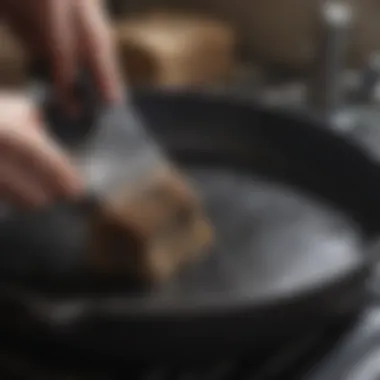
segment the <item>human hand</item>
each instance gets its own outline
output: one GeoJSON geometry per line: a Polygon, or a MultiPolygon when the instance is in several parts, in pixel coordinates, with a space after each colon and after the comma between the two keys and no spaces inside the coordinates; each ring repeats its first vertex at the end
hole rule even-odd
{"type": "Polygon", "coordinates": [[[113,102],[120,100],[122,96],[122,89],[113,40],[104,8],[104,1],[99,0],[0,0],[0,11],[11,28],[21,39],[25,44],[26,48],[36,55],[45,59],[50,63],[54,82],[60,99],[65,106],[74,107],[73,94],[73,87],[80,67],[84,66],[90,69],[101,93],[106,101],[113,102]]]}
{"type": "Polygon", "coordinates": [[[34,105],[22,96],[0,93],[0,199],[8,202],[15,206],[25,208],[34,208],[44,206],[57,200],[79,195],[82,189],[80,181],[64,154],[54,143],[44,131],[43,124],[34,105]]]}

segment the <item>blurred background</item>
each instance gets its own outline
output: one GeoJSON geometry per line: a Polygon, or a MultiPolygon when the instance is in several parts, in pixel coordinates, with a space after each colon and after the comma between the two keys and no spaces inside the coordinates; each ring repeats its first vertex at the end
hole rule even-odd
{"type": "MultiPolygon", "coordinates": [[[[114,28],[114,33],[126,79],[132,86],[181,87],[202,86],[207,89],[232,90],[243,96],[257,96],[264,101],[275,105],[296,106],[308,104],[325,109],[335,107],[344,102],[377,102],[377,77],[378,65],[377,53],[380,48],[380,2],[375,0],[168,0],[110,0],[108,3],[114,28]]],[[[0,85],[18,86],[27,83],[30,63],[27,56],[17,41],[3,26],[0,31],[0,85]]]]}
{"type": "MultiPolygon", "coordinates": [[[[112,22],[114,35],[126,82],[133,87],[164,88],[197,88],[205,91],[232,92],[235,96],[258,100],[271,106],[313,111],[333,119],[336,127],[351,131],[361,131],[356,137],[380,159],[380,135],[377,131],[380,117],[380,20],[380,0],[109,0],[108,4],[112,22]]],[[[23,88],[30,84],[34,64],[17,40],[4,25],[0,25],[0,87],[23,88]]],[[[0,361],[9,363],[13,370],[32,373],[30,362],[13,358],[8,352],[0,352],[0,361]]],[[[208,377],[214,379],[241,378],[241,362],[233,362],[227,375],[208,377]]],[[[281,376],[275,377],[256,377],[247,375],[246,379],[296,378],[289,374],[284,374],[281,365],[276,362],[263,363],[272,368],[280,367],[281,376]]],[[[319,360],[322,350],[325,355],[325,345],[331,347],[330,334],[321,338],[326,341],[310,361],[319,360]]],[[[74,377],[55,377],[43,371],[34,378],[65,379],[74,377]]],[[[318,380],[347,378],[336,376],[328,377],[323,373],[309,378],[318,380]]],[[[379,334],[379,310],[375,315],[377,331],[369,330],[368,335],[379,334]]],[[[92,374],[87,377],[76,378],[109,379],[101,374],[97,377],[92,374]]],[[[354,377],[359,379],[380,378],[378,372],[372,376],[354,377]]],[[[314,334],[306,345],[316,346],[314,334]]],[[[302,358],[302,368],[309,365],[306,359],[302,358]]],[[[307,351],[301,342],[299,351],[307,351]]],[[[378,363],[378,349],[376,345],[376,362],[378,363]]],[[[179,376],[176,378],[197,378],[179,376]]]]}

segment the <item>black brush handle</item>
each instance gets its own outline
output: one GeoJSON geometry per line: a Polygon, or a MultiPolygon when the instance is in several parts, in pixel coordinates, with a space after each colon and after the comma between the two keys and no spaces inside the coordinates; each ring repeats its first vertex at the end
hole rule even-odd
{"type": "MultiPolygon", "coordinates": [[[[78,76],[72,91],[72,98],[76,103],[79,111],[74,114],[70,114],[62,105],[53,87],[50,73],[46,66],[40,62],[36,62],[31,69],[31,74],[37,84],[38,89],[42,89],[42,96],[39,94],[37,101],[45,114],[45,118],[48,122],[48,126],[54,137],[64,146],[70,148],[75,147],[83,142],[91,131],[103,107],[101,103],[101,99],[95,86],[95,84],[91,77],[87,72],[83,71],[78,76]]],[[[34,95],[32,89],[32,97],[34,95]]]]}

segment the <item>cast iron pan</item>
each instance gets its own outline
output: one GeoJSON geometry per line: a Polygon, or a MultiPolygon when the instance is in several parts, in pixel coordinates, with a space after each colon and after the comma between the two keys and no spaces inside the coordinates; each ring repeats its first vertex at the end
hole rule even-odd
{"type": "MultiPolygon", "coordinates": [[[[81,269],[86,233],[83,205],[61,205],[37,214],[17,215],[2,220],[0,231],[1,319],[6,326],[30,338],[50,339],[73,348],[86,349],[95,354],[125,358],[168,355],[208,355],[250,346],[255,349],[278,344],[321,325],[355,312],[365,300],[365,285],[371,261],[366,251],[380,229],[380,169],[360,147],[355,146],[308,117],[274,112],[254,103],[248,103],[223,96],[188,93],[141,92],[135,94],[134,101],[151,131],[167,148],[173,159],[181,165],[202,194],[209,215],[216,228],[217,242],[209,256],[161,288],[141,291],[133,290],[125,283],[118,283],[116,289],[97,282],[81,269]]],[[[47,113],[56,134],[68,144],[85,135],[64,121],[63,116],[51,110],[47,113]]]]}

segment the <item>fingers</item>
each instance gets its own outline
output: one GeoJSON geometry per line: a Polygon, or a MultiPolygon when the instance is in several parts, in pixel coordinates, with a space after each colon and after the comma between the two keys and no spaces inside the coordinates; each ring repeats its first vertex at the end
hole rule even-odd
{"type": "Polygon", "coordinates": [[[99,0],[76,0],[74,5],[76,12],[79,38],[83,52],[88,64],[94,75],[100,90],[106,101],[111,102],[117,102],[121,100],[123,93],[114,43],[103,6],[103,2],[99,0]]]}
{"type": "Polygon", "coordinates": [[[27,141],[18,141],[14,138],[7,141],[7,147],[1,155],[0,162],[0,196],[22,207],[38,207],[64,199],[74,198],[80,195],[82,190],[81,184],[66,159],[40,138],[34,138],[27,141]]]}
{"type": "Polygon", "coordinates": [[[2,200],[6,200],[12,204],[24,208],[31,209],[40,207],[46,204],[50,203],[51,199],[49,199],[48,193],[44,190],[42,186],[31,177],[28,172],[19,167],[10,161],[1,160],[0,165],[0,196],[2,200]]]}
{"type": "Polygon", "coordinates": [[[58,147],[54,146],[53,142],[37,130],[27,134],[23,131],[19,132],[15,131],[2,140],[0,147],[2,151],[1,158],[2,161],[11,162],[13,167],[19,168],[18,172],[22,171],[26,176],[26,178],[31,178],[43,188],[51,199],[57,199],[77,196],[82,189],[80,180],[75,173],[64,153],[60,151],[58,147]]]}
{"type": "Polygon", "coordinates": [[[79,196],[82,192],[82,184],[64,152],[45,134],[42,122],[34,108],[26,99],[15,96],[0,94],[0,196],[18,205],[23,206],[37,207],[57,200],[79,196]]]}
{"type": "Polygon", "coordinates": [[[13,130],[24,129],[26,130],[31,129],[39,130],[43,129],[43,119],[39,111],[27,97],[20,95],[20,93],[16,91],[11,91],[9,90],[5,92],[0,90],[0,140],[3,135],[5,130],[4,125],[6,125],[13,130]]]}
{"type": "Polygon", "coordinates": [[[51,72],[58,98],[64,107],[69,109],[74,106],[72,104],[72,90],[77,71],[76,52],[75,27],[73,17],[73,9],[71,5],[71,0],[2,0],[1,4],[4,12],[5,18],[11,28],[21,40],[29,51],[36,55],[45,59],[50,63],[51,72]]]}
{"type": "Polygon", "coordinates": [[[26,146],[24,158],[31,163],[30,168],[41,180],[45,187],[58,198],[72,198],[81,194],[83,190],[81,179],[74,170],[66,154],[52,141],[47,136],[39,135],[34,140],[27,141],[30,143],[26,146]],[[38,147],[38,152],[36,151],[36,147],[38,147]]]}
{"type": "Polygon", "coordinates": [[[106,101],[113,102],[121,100],[123,92],[119,70],[115,52],[114,42],[102,1],[98,0],[1,0],[0,4],[2,12],[14,31],[19,35],[29,50],[43,57],[47,57],[52,66],[53,77],[59,98],[66,107],[75,108],[72,90],[80,63],[78,55],[85,59],[97,82],[99,88],[106,101]]]}
{"type": "Polygon", "coordinates": [[[52,67],[53,76],[58,96],[61,101],[66,108],[74,108],[72,93],[77,74],[77,56],[75,36],[75,27],[73,19],[73,9],[71,0],[39,0],[44,16],[45,30],[47,38],[47,47],[52,67]]]}

